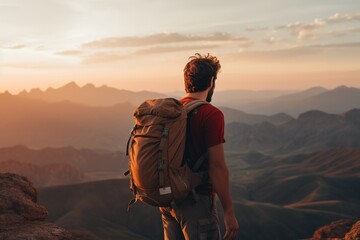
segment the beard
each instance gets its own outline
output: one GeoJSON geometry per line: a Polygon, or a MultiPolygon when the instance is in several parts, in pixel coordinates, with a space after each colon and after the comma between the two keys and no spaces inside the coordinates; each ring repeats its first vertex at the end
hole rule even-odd
{"type": "Polygon", "coordinates": [[[212,87],[209,91],[206,98],[206,100],[209,104],[212,100],[212,98],[214,91],[215,85],[215,81],[212,87]]]}

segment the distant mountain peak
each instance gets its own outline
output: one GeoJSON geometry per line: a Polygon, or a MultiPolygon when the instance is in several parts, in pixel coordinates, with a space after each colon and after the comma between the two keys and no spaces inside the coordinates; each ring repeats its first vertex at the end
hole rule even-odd
{"type": "Polygon", "coordinates": [[[360,109],[354,109],[350,110],[342,114],[340,114],[346,118],[346,119],[356,123],[359,124],[360,124],[360,109]]]}
{"type": "Polygon", "coordinates": [[[39,88],[34,88],[30,90],[30,94],[36,94],[44,92],[39,88]]]}
{"type": "Polygon", "coordinates": [[[352,92],[356,91],[360,91],[360,89],[358,88],[353,87],[349,87],[345,85],[341,85],[332,90],[335,92],[339,92],[350,91],[354,91],[352,92]]]}
{"type": "Polygon", "coordinates": [[[96,88],[94,84],[90,83],[89,83],[85,85],[81,88],[86,89],[95,89],[96,88]]]}
{"type": "Polygon", "coordinates": [[[68,83],[62,87],[59,88],[63,89],[79,89],[80,87],[73,81],[68,83]]]}
{"type": "Polygon", "coordinates": [[[340,89],[348,89],[350,88],[345,85],[341,85],[337,87],[333,90],[340,89]]]}
{"type": "Polygon", "coordinates": [[[326,92],[319,96],[327,95],[340,94],[344,96],[342,97],[350,96],[354,94],[358,95],[360,93],[360,89],[359,88],[344,86],[346,85],[341,85],[333,89],[326,92]]]}
{"type": "Polygon", "coordinates": [[[321,111],[319,110],[311,110],[300,114],[298,118],[298,120],[305,120],[314,119],[326,116],[330,115],[329,114],[321,111]]]}
{"type": "Polygon", "coordinates": [[[8,91],[6,90],[3,94],[3,96],[12,96],[12,94],[8,91]]]}
{"type": "Polygon", "coordinates": [[[325,91],[329,90],[321,86],[314,86],[316,87],[312,87],[304,91],[308,91],[321,90],[325,91]]]}

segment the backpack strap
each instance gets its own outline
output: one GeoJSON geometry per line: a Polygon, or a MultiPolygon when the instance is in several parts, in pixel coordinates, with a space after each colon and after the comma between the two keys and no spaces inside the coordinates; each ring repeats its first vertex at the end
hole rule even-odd
{"type": "Polygon", "coordinates": [[[158,164],[157,169],[158,167],[159,177],[159,185],[160,187],[164,187],[165,186],[164,173],[164,165],[167,161],[167,145],[169,133],[169,129],[168,126],[165,126],[163,130],[162,135],[159,146],[158,164]]]}
{"type": "MultiPolygon", "coordinates": [[[[194,188],[199,185],[207,181],[208,177],[208,173],[201,172],[197,172],[200,167],[205,160],[208,156],[208,152],[207,151],[201,155],[194,163],[194,164],[191,169],[193,173],[192,182],[192,192],[196,200],[196,196],[194,188]]],[[[185,108],[187,112],[189,118],[192,112],[202,105],[209,104],[208,102],[201,100],[194,100],[184,105],[185,108]]],[[[188,155],[188,153],[185,154],[188,155]]],[[[188,128],[187,131],[189,130],[188,128]]]]}
{"type": "Polygon", "coordinates": [[[194,100],[186,104],[184,104],[184,106],[188,114],[195,109],[201,106],[202,105],[209,104],[208,102],[201,100],[194,100]]]}
{"type": "Polygon", "coordinates": [[[195,163],[192,168],[193,171],[196,172],[204,161],[208,156],[208,152],[206,151],[207,152],[203,153],[195,163]]]}

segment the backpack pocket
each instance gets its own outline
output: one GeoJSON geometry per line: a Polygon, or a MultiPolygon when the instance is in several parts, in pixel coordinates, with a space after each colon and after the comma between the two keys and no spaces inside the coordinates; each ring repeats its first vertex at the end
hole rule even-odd
{"type": "Polygon", "coordinates": [[[180,202],[186,198],[190,192],[191,190],[191,175],[192,177],[191,170],[186,163],[182,166],[176,167],[169,166],[170,175],[169,173],[170,180],[170,184],[172,189],[173,195],[176,200],[176,202],[180,202]]]}

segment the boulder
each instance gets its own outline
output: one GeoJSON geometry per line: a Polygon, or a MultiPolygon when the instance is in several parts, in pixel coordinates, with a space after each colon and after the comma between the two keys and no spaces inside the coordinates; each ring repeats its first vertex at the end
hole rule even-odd
{"type": "Polygon", "coordinates": [[[350,231],[345,235],[345,240],[359,240],[360,238],[360,221],[357,221],[352,227],[350,231]]]}
{"type": "Polygon", "coordinates": [[[348,232],[349,232],[356,220],[352,219],[342,219],[344,220],[339,220],[332,222],[328,225],[321,227],[315,231],[314,235],[313,236],[314,239],[343,239],[348,232]]]}
{"type": "Polygon", "coordinates": [[[70,232],[52,223],[48,223],[44,221],[48,217],[48,212],[46,208],[36,203],[37,201],[37,192],[30,181],[26,178],[12,173],[4,173],[0,175],[0,240],[13,240],[20,239],[24,240],[37,239],[64,240],[76,240],[70,232]]]}

